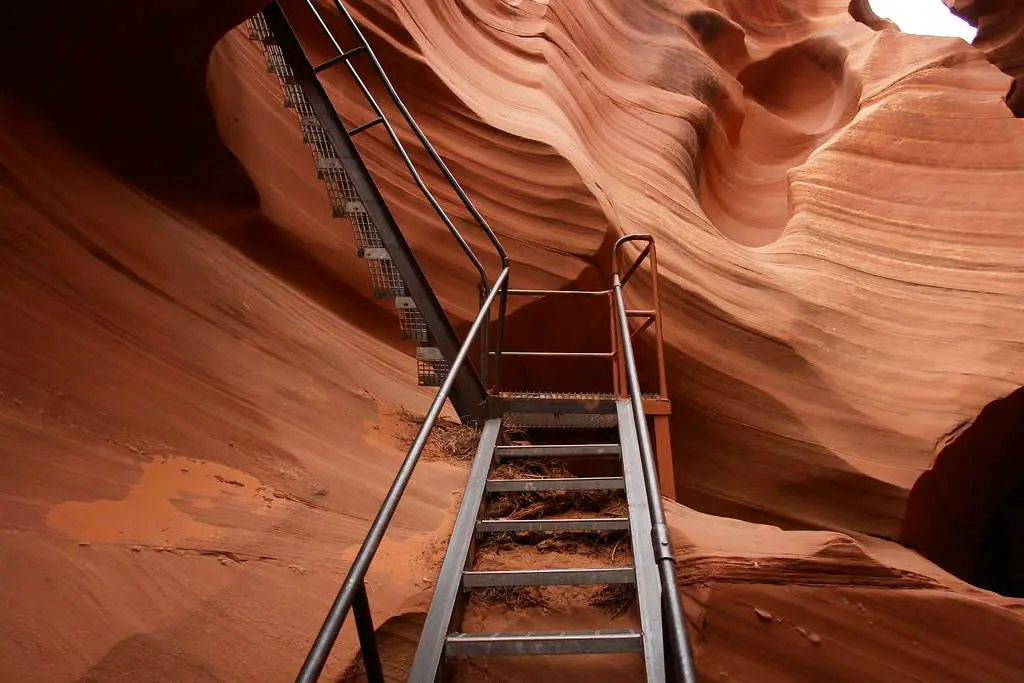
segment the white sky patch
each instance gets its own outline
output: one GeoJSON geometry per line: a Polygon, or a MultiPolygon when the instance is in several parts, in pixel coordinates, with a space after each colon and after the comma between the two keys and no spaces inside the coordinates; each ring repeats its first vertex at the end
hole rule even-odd
{"type": "Polygon", "coordinates": [[[904,33],[923,35],[959,37],[970,43],[974,40],[977,30],[955,15],[943,4],[942,0],[870,0],[870,4],[877,15],[891,20],[897,24],[904,33]]]}

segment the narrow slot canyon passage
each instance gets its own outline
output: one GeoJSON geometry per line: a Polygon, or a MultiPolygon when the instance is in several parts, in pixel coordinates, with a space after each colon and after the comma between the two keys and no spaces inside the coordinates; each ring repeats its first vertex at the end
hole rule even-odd
{"type": "MultiPolygon", "coordinates": [[[[972,580],[973,584],[1009,597],[1024,598],[1024,482],[1021,482],[996,508],[987,525],[982,543],[978,551],[972,580]]],[[[1024,450],[1017,445],[1016,457],[1024,456],[1024,450]]]]}
{"type": "Polygon", "coordinates": [[[1019,389],[1010,395],[989,404],[939,455],[932,469],[920,478],[910,495],[903,534],[903,542],[956,576],[977,586],[1010,597],[1024,597],[1024,389],[1019,389]]]}

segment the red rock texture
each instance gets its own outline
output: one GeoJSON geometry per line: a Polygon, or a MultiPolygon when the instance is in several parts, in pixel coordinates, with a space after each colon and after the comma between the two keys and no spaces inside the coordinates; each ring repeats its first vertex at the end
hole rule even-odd
{"type": "MultiPolygon", "coordinates": [[[[1019,64],[1010,11],[975,2],[985,55],[957,40],[903,36],[842,1],[541,2],[369,0],[352,4],[405,100],[512,251],[515,287],[601,282],[611,240],[626,232],[653,232],[659,240],[678,485],[684,507],[670,510],[702,679],[761,681],[1017,681],[1022,603],[962,583],[986,572],[992,519],[1012,530],[1020,444],[1018,387],[1024,384],[1024,257],[1016,189],[1024,179],[1024,129],[1003,101],[1019,64]]],[[[403,427],[390,405],[422,409],[427,395],[412,386],[412,361],[388,311],[370,301],[347,227],[332,220],[305,149],[256,48],[233,26],[260,3],[105,4],[68,8],[19,2],[0,11],[0,42],[10,54],[0,74],[0,501],[4,678],[14,681],[288,680],[402,454],[403,427]]],[[[464,469],[434,460],[424,463],[370,581],[376,615],[401,642],[425,600],[464,469]]],[[[382,138],[372,131],[360,139],[366,158],[454,319],[464,324],[476,307],[476,291],[452,244],[406,184],[382,138]]],[[[540,329],[539,345],[593,343],[594,330],[570,322],[540,329]]],[[[328,83],[343,118],[360,123],[368,117],[338,73],[328,83]]],[[[494,681],[554,674],[544,662],[483,672],[494,681]]],[[[521,342],[548,303],[516,309],[509,332],[521,342]]],[[[569,382],[579,370],[555,376],[520,368],[523,382],[569,382]]],[[[526,627],[572,616],[523,613],[507,617],[526,627]]],[[[347,633],[331,672],[340,672],[354,644],[347,633]]]]}
{"type": "MultiPolygon", "coordinates": [[[[1017,236],[1013,187],[1024,177],[1023,129],[1002,101],[1010,80],[960,40],[876,32],[849,16],[846,4],[783,2],[657,5],[604,3],[590,10],[534,3],[515,5],[481,2],[454,9],[409,3],[357,5],[381,44],[384,61],[445,154],[472,162],[466,180],[499,231],[536,244],[558,243],[556,257],[534,249],[529,265],[569,280],[598,259],[609,232],[652,231],[662,240],[664,296],[675,315],[666,328],[682,498],[704,510],[792,524],[855,529],[891,537],[899,536],[908,492],[931,464],[941,437],[1020,384],[1021,244],[1017,236]],[[529,163],[528,154],[504,155],[522,139],[544,143],[575,170],[578,192],[591,194],[605,219],[567,225],[505,210],[496,199],[511,170],[529,163]],[[444,122],[433,118],[419,95],[432,101],[458,100],[444,122]],[[423,78],[425,62],[442,82],[423,78]]],[[[424,210],[404,222],[432,235],[424,210]]],[[[532,185],[518,188],[515,196],[528,198],[532,185]]],[[[548,206],[545,188],[533,203],[548,206]]]]}
{"type": "Polygon", "coordinates": [[[1007,96],[1008,104],[1018,117],[1024,117],[1024,6],[1012,0],[944,0],[952,10],[980,30],[973,44],[986,53],[991,62],[1015,79],[1007,96]]]}

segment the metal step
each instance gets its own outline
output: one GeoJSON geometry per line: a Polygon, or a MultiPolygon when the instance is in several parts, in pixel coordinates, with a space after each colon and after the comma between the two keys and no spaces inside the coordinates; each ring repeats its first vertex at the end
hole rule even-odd
{"type": "Polygon", "coordinates": [[[528,392],[508,392],[488,398],[488,410],[491,415],[503,415],[505,426],[523,428],[596,429],[616,427],[615,395],[602,393],[528,392]]]}
{"type": "Polygon", "coordinates": [[[261,42],[273,37],[262,15],[258,12],[249,19],[248,24],[249,38],[261,42]]]}
{"type": "Polygon", "coordinates": [[[485,490],[490,493],[517,492],[564,491],[577,490],[625,490],[624,477],[579,477],[574,478],[518,479],[489,479],[485,490]]]}
{"type": "Polygon", "coordinates": [[[395,309],[399,320],[401,339],[413,339],[423,344],[428,344],[430,340],[429,333],[425,320],[411,297],[395,297],[395,309]]]}
{"type": "Polygon", "coordinates": [[[384,299],[407,295],[406,285],[393,261],[388,259],[365,260],[370,275],[371,287],[374,298],[384,299]]]}
{"type": "Polygon", "coordinates": [[[419,363],[417,366],[417,378],[418,386],[427,387],[440,387],[443,383],[444,379],[444,375],[438,373],[430,363],[419,363]]]}
{"type": "Polygon", "coordinates": [[[445,654],[450,657],[496,656],[507,655],[560,655],[597,654],[641,651],[643,640],[639,630],[602,630],[580,631],[466,633],[452,633],[446,639],[445,654]]]}
{"type": "Polygon", "coordinates": [[[616,427],[616,415],[612,413],[558,413],[528,412],[516,413],[504,414],[504,423],[507,428],[530,429],[534,428],[571,430],[586,429],[607,429],[616,427]]]}
{"type": "Polygon", "coordinates": [[[629,519],[625,517],[601,517],[599,518],[569,518],[518,520],[501,518],[497,519],[486,519],[477,521],[477,531],[481,533],[512,532],[591,532],[629,530],[629,519]]]}
{"type": "Polygon", "coordinates": [[[497,458],[559,458],[574,457],[619,456],[621,452],[619,444],[613,443],[606,444],[574,444],[540,445],[502,446],[496,447],[495,454],[497,458]]]}
{"type": "Polygon", "coordinates": [[[431,346],[420,346],[416,348],[417,371],[419,386],[441,386],[448,373],[448,366],[439,349],[431,346]]]}
{"type": "Polygon", "coordinates": [[[534,569],[530,570],[497,570],[493,571],[471,570],[463,572],[463,587],[468,588],[490,587],[574,585],[609,584],[635,584],[635,570],[631,567],[603,568],[534,569]]]}

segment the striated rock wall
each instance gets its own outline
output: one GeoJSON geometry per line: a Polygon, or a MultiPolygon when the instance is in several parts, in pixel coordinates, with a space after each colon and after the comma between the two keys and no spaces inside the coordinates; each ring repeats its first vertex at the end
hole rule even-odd
{"type": "MultiPolygon", "coordinates": [[[[0,613],[0,653],[5,681],[283,680],[291,677],[347,562],[345,549],[360,538],[401,458],[401,446],[380,435],[381,402],[423,409],[426,397],[409,382],[415,366],[407,351],[389,347],[392,323],[358,295],[332,285],[333,309],[231,247],[182,207],[162,203],[84,155],[34,116],[6,102],[0,105],[0,320],[0,613]]],[[[393,543],[441,524],[456,484],[448,467],[428,464],[421,470],[392,536],[393,543]]],[[[420,577],[402,576],[393,590],[381,590],[379,607],[395,606],[420,577]]],[[[378,570],[377,586],[391,584],[387,571],[378,570]]]]}
{"type": "MultiPolygon", "coordinates": [[[[203,8],[205,21],[196,21],[197,3],[138,6],[112,2],[71,8],[17,2],[0,8],[0,40],[6,55],[0,74],[0,559],[0,679],[7,681],[167,681],[285,680],[292,677],[344,569],[405,449],[390,436],[389,404],[423,411],[427,396],[414,386],[412,349],[395,341],[394,320],[336,273],[307,254],[260,210],[260,197],[246,172],[222,142],[205,89],[206,64],[214,42],[259,4],[203,8]]],[[[449,465],[425,463],[401,511],[388,546],[432,532],[443,521],[457,482],[449,465]]],[[[394,609],[422,579],[384,566],[374,569],[377,609],[394,609]]]]}
{"type": "Polygon", "coordinates": [[[945,0],[946,4],[956,13],[980,30],[973,45],[986,53],[991,62],[1015,79],[1007,95],[1008,104],[1018,117],[1024,117],[1024,7],[1012,0],[945,0]]]}
{"type": "MultiPolygon", "coordinates": [[[[1002,102],[1010,80],[962,41],[875,31],[851,17],[846,3],[481,3],[355,3],[391,75],[444,155],[450,157],[498,231],[512,242],[519,284],[568,282],[604,260],[603,245],[622,232],[653,232],[661,245],[672,395],[675,401],[674,435],[681,499],[704,510],[801,526],[848,528],[890,537],[899,536],[909,490],[932,463],[943,436],[1022,383],[1021,330],[1024,252],[1016,231],[1014,188],[1024,176],[1022,125],[1002,102]],[[556,185],[587,210],[548,217],[556,208],[528,150],[558,167],[556,185]],[[518,208],[538,206],[539,217],[518,208]]],[[[397,198],[405,225],[430,258],[451,258],[426,210],[397,198]]],[[[468,280],[458,287],[459,262],[448,261],[441,289],[454,312],[471,310],[476,298],[468,280]]],[[[354,122],[366,119],[335,75],[341,111],[354,122]]],[[[246,142],[230,143],[240,157],[255,153],[246,142]]],[[[365,143],[372,159],[380,138],[365,143]]]]}
{"type": "MultiPolygon", "coordinates": [[[[970,587],[904,547],[872,537],[900,538],[963,579],[985,569],[988,519],[1013,520],[1013,507],[989,501],[1017,487],[1015,412],[1024,378],[1024,252],[1013,189],[1024,179],[1024,130],[1003,102],[1012,79],[959,40],[902,36],[842,1],[547,2],[367,0],[352,4],[406,102],[513,252],[515,286],[596,285],[607,276],[608,244],[625,232],[653,232],[659,240],[680,500],[670,511],[700,670],[706,681],[1017,681],[1021,602],[970,587]]],[[[333,222],[306,152],[255,47],[231,27],[260,4],[120,3],[60,8],[25,2],[0,9],[0,41],[12,56],[0,73],[0,538],[0,654],[10,681],[288,680],[401,456],[410,429],[393,405],[422,409],[426,395],[413,387],[410,348],[398,342],[391,314],[367,298],[365,278],[344,225],[333,222]]],[[[464,469],[435,459],[423,464],[370,582],[376,620],[405,628],[425,604],[464,469]]],[[[412,194],[382,138],[373,131],[360,139],[368,161],[453,317],[464,324],[476,307],[475,283],[426,206],[412,194]]],[[[590,345],[597,332],[563,319],[543,326],[537,344],[590,345]]],[[[331,73],[329,86],[346,121],[368,118],[343,78],[331,73]]],[[[517,342],[551,310],[543,302],[516,309],[509,332],[517,342]]],[[[583,370],[562,367],[559,374],[519,368],[522,382],[577,382],[583,370]]],[[[551,674],[542,669],[486,671],[494,681],[551,674]]],[[[526,628],[573,615],[509,614],[526,628]]],[[[983,48],[1011,76],[1014,49],[983,48]]],[[[346,633],[332,676],[354,647],[346,633]]]]}

